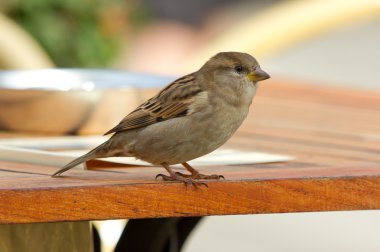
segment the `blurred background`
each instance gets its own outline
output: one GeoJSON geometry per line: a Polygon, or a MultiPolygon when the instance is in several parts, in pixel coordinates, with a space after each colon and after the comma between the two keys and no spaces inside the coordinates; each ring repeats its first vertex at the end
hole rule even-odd
{"type": "MultiPolygon", "coordinates": [[[[58,1],[48,0],[2,0],[0,4],[0,69],[80,68],[121,69],[136,72],[174,77],[196,70],[209,58],[219,51],[244,51],[256,56],[263,69],[271,74],[273,80],[293,80],[307,84],[340,86],[346,88],[380,91],[380,1],[339,0],[245,1],[211,0],[207,1],[143,0],[85,0],[81,1],[73,0],[58,1]]],[[[184,251],[292,251],[380,251],[380,241],[377,237],[380,230],[380,213],[376,211],[365,212],[314,213],[217,217],[205,218],[185,245],[184,251]]],[[[98,222],[106,249],[111,249],[123,226],[118,222],[98,222]]]]}
{"type": "Polygon", "coordinates": [[[95,0],[78,1],[74,0],[57,1],[43,0],[8,0],[0,2],[0,27],[2,31],[0,38],[0,67],[4,69],[16,69],[53,67],[68,68],[115,68],[147,73],[153,73],[174,76],[197,70],[206,60],[219,51],[244,51],[255,55],[260,61],[262,66],[276,78],[286,77],[309,80],[322,83],[379,90],[378,80],[378,61],[380,54],[378,49],[380,32],[379,0],[359,1],[352,0],[346,1],[278,1],[274,0],[258,1],[236,1],[222,0],[196,1],[179,3],[174,0],[161,0],[157,1],[95,0]]]}

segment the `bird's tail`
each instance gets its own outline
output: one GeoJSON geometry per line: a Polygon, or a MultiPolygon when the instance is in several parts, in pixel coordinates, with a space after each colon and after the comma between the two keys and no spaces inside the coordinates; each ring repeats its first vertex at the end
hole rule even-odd
{"type": "Polygon", "coordinates": [[[105,157],[109,157],[109,140],[102,144],[85,154],[79,157],[67,164],[52,175],[52,177],[54,177],[58,176],[64,172],[71,169],[80,164],[92,159],[97,158],[105,157]]]}

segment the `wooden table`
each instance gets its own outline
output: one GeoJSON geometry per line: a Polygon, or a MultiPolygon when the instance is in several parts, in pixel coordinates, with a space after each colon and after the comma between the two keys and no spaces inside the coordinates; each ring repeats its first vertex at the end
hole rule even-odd
{"type": "Polygon", "coordinates": [[[212,167],[197,167],[203,173],[216,173],[223,174],[227,180],[208,182],[208,188],[197,189],[185,186],[181,183],[156,181],[154,175],[165,171],[158,167],[138,167],[111,168],[88,171],[73,170],[58,178],[49,177],[57,168],[0,161],[0,223],[29,223],[138,218],[218,215],[350,210],[380,209],[380,93],[349,90],[312,85],[303,85],[290,82],[271,80],[261,84],[248,118],[226,146],[240,149],[290,155],[295,157],[294,161],[279,163],[252,165],[212,167]]]}

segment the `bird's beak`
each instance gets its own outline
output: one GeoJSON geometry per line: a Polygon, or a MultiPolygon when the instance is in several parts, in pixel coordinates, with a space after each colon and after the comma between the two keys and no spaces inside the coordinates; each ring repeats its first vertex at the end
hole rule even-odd
{"type": "Polygon", "coordinates": [[[270,75],[264,71],[259,67],[257,67],[252,71],[248,74],[249,81],[250,80],[256,82],[268,79],[270,78],[270,75]]]}

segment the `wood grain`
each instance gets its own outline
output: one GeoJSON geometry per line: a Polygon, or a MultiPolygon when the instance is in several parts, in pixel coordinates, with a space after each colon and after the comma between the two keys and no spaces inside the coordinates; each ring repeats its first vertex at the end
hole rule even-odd
{"type": "MultiPolygon", "coordinates": [[[[274,80],[266,82],[261,86],[251,109],[250,115],[236,134],[225,146],[228,147],[296,156],[294,161],[289,162],[253,165],[210,167],[197,167],[201,172],[223,174],[227,180],[218,182],[210,182],[208,188],[200,188],[186,187],[182,184],[158,181],[154,180],[154,175],[165,171],[159,167],[113,167],[88,171],[73,170],[58,179],[49,177],[58,167],[38,166],[0,161],[0,223],[29,223],[104,219],[185,216],[295,212],[380,209],[380,95],[375,93],[318,86],[289,83],[274,80]]],[[[9,133],[2,134],[9,137],[9,133]]],[[[184,171],[178,167],[177,171],[184,171]]]]}

